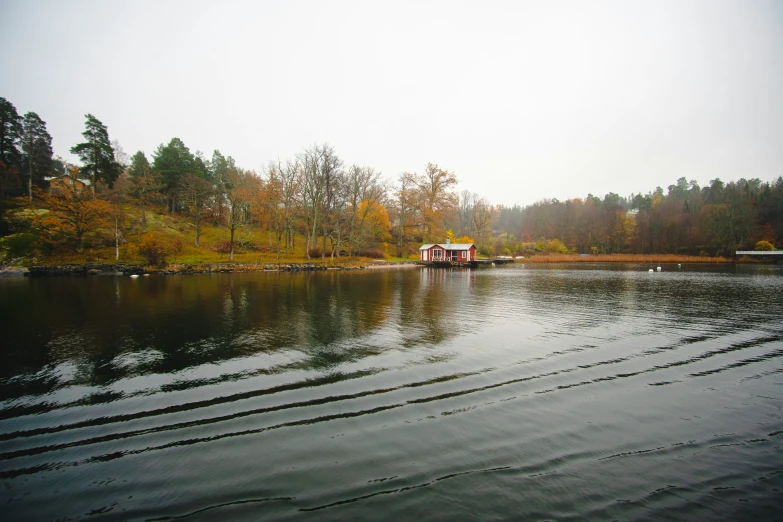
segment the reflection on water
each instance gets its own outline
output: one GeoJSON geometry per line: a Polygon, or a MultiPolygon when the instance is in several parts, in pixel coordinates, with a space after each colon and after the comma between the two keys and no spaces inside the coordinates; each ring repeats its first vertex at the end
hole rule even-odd
{"type": "Polygon", "coordinates": [[[0,358],[0,500],[11,520],[101,518],[123,520],[305,518],[329,519],[426,517],[436,519],[614,519],[775,518],[783,504],[783,279],[780,267],[688,266],[651,274],[642,266],[514,266],[477,270],[397,269],[360,272],[226,274],[129,279],[108,277],[0,280],[0,310],[4,341],[0,358]]]}

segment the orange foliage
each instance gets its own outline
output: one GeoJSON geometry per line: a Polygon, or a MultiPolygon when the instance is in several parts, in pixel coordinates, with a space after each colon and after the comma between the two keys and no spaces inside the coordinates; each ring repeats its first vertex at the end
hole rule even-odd
{"type": "Polygon", "coordinates": [[[147,233],[142,238],[137,249],[147,260],[150,265],[159,266],[164,266],[166,263],[166,256],[167,250],[165,245],[159,237],[152,233],[147,233]]]}
{"type": "Polygon", "coordinates": [[[84,239],[96,237],[101,233],[101,228],[108,225],[107,220],[111,212],[111,205],[107,202],[98,198],[81,182],[76,179],[76,169],[73,169],[71,179],[53,181],[50,193],[41,195],[50,212],[37,218],[35,223],[41,232],[41,237],[43,241],[55,247],[68,247],[75,248],[76,252],[81,252],[84,246],[84,239]]]}

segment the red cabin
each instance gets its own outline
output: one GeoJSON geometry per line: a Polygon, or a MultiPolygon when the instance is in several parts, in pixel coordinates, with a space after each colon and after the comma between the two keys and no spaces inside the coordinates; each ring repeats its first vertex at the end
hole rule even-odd
{"type": "Polygon", "coordinates": [[[426,244],[420,247],[420,261],[431,261],[471,262],[476,260],[476,246],[472,243],[453,243],[448,242],[444,244],[426,244]]]}

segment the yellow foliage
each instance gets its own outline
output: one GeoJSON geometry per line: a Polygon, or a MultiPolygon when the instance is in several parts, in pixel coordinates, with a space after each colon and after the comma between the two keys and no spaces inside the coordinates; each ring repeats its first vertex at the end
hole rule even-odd
{"type": "Polygon", "coordinates": [[[363,227],[369,227],[370,235],[377,241],[382,242],[392,240],[389,233],[390,225],[388,214],[384,206],[377,201],[369,203],[363,200],[359,207],[359,215],[364,216],[363,227]]]}

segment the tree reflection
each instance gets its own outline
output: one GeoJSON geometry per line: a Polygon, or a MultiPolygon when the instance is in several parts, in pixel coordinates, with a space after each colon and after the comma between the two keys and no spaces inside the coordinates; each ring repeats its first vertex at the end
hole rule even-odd
{"type": "MultiPolygon", "coordinates": [[[[354,273],[339,272],[222,274],[172,277],[154,276],[139,279],[99,277],[83,278],[31,279],[5,287],[10,295],[0,305],[0,312],[8,322],[5,332],[6,346],[0,355],[0,398],[7,399],[33,394],[37,395],[75,384],[102,387],[122,379],[151,374],[174,374],[192,368],[261,355],[286,354],[283,367],[330,372],[341,366],[385,351],[423,343],[438,344],[455,330],[448,317],[460,298],[444,287],[437,271],[397,270],[354,273]],[[403,343],[374,335],[388,327],[398,331],[403,343]],[[63,375],[62,365],[70,364],[77,370],[63,375]]],[[[246,369],[260,373],[277,371],[271,366],[246,369]]],[[[101,391],[94,397],[100,402],[101,391]]]]}

